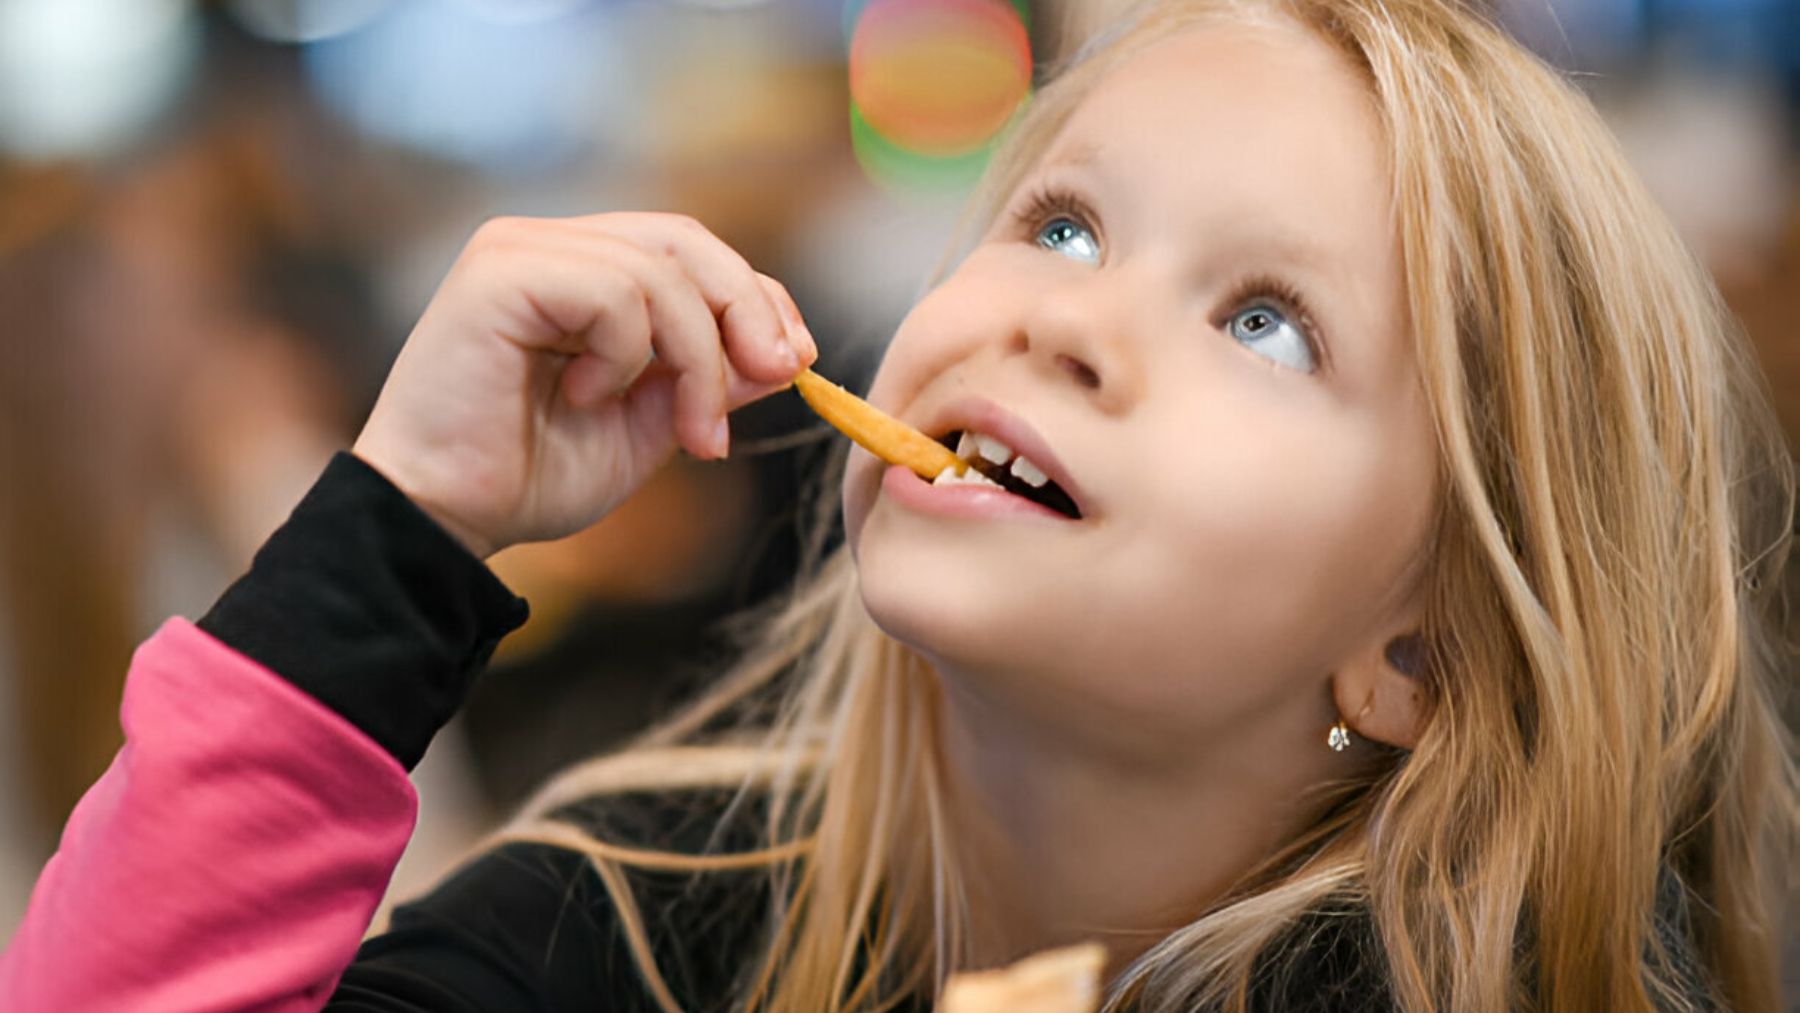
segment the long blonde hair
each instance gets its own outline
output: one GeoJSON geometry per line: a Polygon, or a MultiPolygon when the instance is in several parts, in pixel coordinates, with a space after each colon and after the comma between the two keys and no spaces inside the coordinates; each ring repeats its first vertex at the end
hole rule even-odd
{"type": "MultiPolygon", "coordinates": [[[[1773,695],[1794,664],[1778,593],[1792,538],[1796,479],[1759,371],[1713,286],[1634,176],[1586,99],[1470,8],[1445,0],[1170,0],[1139,5],[1042,89],[991,167],[971,224],[982,226],[1109,67],[1170,32],[1224,18],[1285,16],[1307,26],[1362,68],[1384,123],[1420,373],[1435,419],[1443,471],[1424,626],[1434,717],[1414,752],[1339,790],[1311,830],[1133,963],[1108,989],[1109,1008],[1238,1008],[1307,912],[1344,902],[1370,912],[1396,1003],[1404,1010],[1686,1010],[1697,990],[1746,1013],[1774,1013],[1779,1002],[1775,955],[1800,813],[1800,781],[1773,695]],[[1683,900],[1702,970],[1684,969],[1657,924],[1659,884],[1683,900]]],[[[669,1011],[681,1008],[658,971],[628,871],[766,869],[775,903],[767,941],[736,1008],[784,1013],[887,1008],[908,993],[931,993],[969,960],[965,895],[937,757],[937,677],[916,654],[880,633],[862,609],[849,557],[839,550],[767,625],[759,646],[708,696],[628,752],[586,763],[550,786],[500,838],[548,842],[587,853],[616,904],[647,987],[669,1011]],[[758,851],[681,856],[600,839],[549,814],[586,795],[726,784],[769,799],[758,851]],[[721,716],[776,699],[773,717],[721,735],[721,716]]]]}

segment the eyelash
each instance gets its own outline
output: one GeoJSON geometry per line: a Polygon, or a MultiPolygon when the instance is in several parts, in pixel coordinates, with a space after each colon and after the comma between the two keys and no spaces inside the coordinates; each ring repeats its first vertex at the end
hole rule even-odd
{"type": "MultiPolygon", "coordinates": [[[[1306,300],[1292,284],[1271,275],[1259,274],[1238,282],[1224,304],[1234,313],[1258,301],[1271,301],[1292,312],[1319,369],[1323,371],[1328,362],[1323,335],[1306,300]]],[[[1068,218],[1091,230],[1104,250],[1104,235],[1097,224],[1098,218],[1082,198],[1070,190],[1051,184],[1040,184],[1011,215],[1013,228],[1034,242],[1044,226],[1059,218],[1068,218]]]]}
{"type": "Polygon", "coordinates": [[[1104,236],[1097,224],[1098,218],[1078,195],[1066,189],[1049,185],[1042,185],[1031,194],[1012,215],[1013,226],[1035,242],[1036,235],[1046,225],[1058,218],[1069,218],[1091,230],[1104,246],[1104,236]]]}
{"type": "Polygon", "coordinates": [[[1293,314],[1297,325],[1311,352],[1318,371],[1323,372],[1329,361],[1325,351],[1325,341],[1306,300],[1295,287],[1281,279],[1266,274],[1251,276],[1234,287],[1224,305],[1231,308],[1231,315],[1259,302],[1271,302],[1293,314]]]}

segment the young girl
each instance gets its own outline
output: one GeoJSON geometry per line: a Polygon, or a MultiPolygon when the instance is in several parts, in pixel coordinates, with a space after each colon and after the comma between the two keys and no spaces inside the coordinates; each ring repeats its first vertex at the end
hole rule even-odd
{"type": "Polygon", "coordinates": [[[991,169],[977,240],[895,334],[869,397],[918,429],[1010,467],[1007,489],[927,482],[853,452],[841,483],[847,540],[711,695],[634,749],[570,772],[483,852],[353,954],[411,822],[404,774],[522,608],[476,561],[505,545],[577,531],[623,499],[677,444],[702,457],[727,453],[726,410],[783,387],[816,353],[786,294],[690,221],[641,215],[495,223],[479,231],[410,338],[365,431],[198,628],[175,620],[139,651],[125,700],[128,747],[76,813],[0,975],[7,1009],[876,1010],[929,1005],[948,975],[1088,938],[1107,947],[1107,1009],[1778,1010],[1774,953],[1796,819],[1795,767],[1771,695],[1788,664],[1773,615],[1794,509],[1794,476],[1753,365],[1713,289],[1629,172],[1586,101],[1478,16],[1445,0],[1172,0],[1148,4],[1096,40],[1038,98],[991,169]]]}

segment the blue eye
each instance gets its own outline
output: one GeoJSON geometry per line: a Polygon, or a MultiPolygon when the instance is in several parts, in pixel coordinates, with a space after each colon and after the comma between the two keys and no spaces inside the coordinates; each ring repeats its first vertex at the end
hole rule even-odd
{"type": "Polygon", "coordinates": [[[1273,361],[1301,372],[1310,373],[1317,368],[1310,342],[1302,331],[1290,321],[1282,310],[1265,302],[1257,302],[1234,313],[1227,322],[1227,328],[1232,337],[1273,361]]]}
{"type": "Polygon", "coordinates": [[[1100,259],[1098,241],[1092,232],[1071,218],[1058,217],[1042,225],[1035,238],[1039,246],[1052,251],[1061,252],[1075,259],[1092,264],[1098,264],[1100,259]]]}

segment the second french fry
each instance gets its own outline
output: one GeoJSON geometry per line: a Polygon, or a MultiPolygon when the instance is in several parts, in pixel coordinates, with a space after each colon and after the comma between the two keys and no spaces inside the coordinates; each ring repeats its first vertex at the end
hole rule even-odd
{"type": "Polygon", "coordinates": [[[1100,977],[1105,961],[1105,950],[1098,944],[1090,943],[1036,954],[1004,969],[951,976],[942,999],[941,1013],[1092,1013],[1100,1003],[1100,977]]]}

